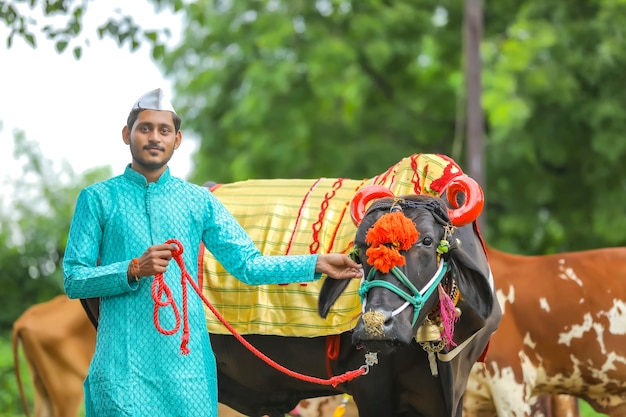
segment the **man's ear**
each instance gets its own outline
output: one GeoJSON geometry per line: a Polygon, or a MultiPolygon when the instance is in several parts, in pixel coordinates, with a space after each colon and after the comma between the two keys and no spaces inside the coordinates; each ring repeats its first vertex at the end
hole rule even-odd
{"type": "Polygon", "coordinates": [[[126,145],[129,145],[130,143],[130,131],[128,127],[128,126],[125,125],[122,130],[122,134],[123,140],[126,145]]]}
{"type": "Polygon", "coordinates": [[[174,149],[178,149],[182,141],[182,133],[179,129],[177,133],[176,131],[176,138],[174,146],[174,149]]]}

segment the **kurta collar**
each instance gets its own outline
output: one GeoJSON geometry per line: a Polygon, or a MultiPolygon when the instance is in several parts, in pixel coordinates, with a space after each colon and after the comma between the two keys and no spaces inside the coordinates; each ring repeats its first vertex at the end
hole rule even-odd
{"type": "MultiPolygon", "coordinates": [[[[130,181],[144,187],[148,185],[147,179],[140,173],[131,168],[131,164],[128,164],[126,168],[123,176],[130,181]]],[[[156,182],[157,185],[161,185],[166,183],[171,177],[169,167],[167,167],[165,171],[164,171],[156,182]]]]}

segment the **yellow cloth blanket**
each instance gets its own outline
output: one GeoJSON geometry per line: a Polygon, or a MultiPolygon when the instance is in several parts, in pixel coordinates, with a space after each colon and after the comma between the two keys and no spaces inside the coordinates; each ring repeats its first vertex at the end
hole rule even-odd
{"type": "MultiPolygon", "coordinates": [[[[360,188],[374,184],[387,186],[396,196],[423,193],[437,196],[445,184],[452,178],[462,174],[460,167],[448,157],[436,154],[416,154],[403,159],[383,173],[370,179],[359,180],[335,178],[250,180],[221,185],[213,190],[214,194],[228,209],[246,230],[261,252],[267,255],[304,254],[338,252],[347,253],[352,246],[356,231],[350,215],[350,201],[360,188]]],[[[241,334],[264,334],[309,337],[336,334],[352,329],[362,308],[358,291],[360,280],[353,280],[334,305],[326,319],[322,319],[317,312],[318,295],[324,278],[316,282],[303,284],[249,286],[230,276],[208,250],[204,250],[202,265],[203,292],[220,314],[241,334]]],[[[209,309],[205,307],[209,332],[225,334],[230,333],[209,309]]]]}

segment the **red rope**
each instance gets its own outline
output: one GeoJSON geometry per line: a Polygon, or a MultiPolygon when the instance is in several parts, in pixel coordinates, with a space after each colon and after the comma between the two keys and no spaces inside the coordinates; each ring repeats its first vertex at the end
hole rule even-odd
{"type": "MultiPolygon", "coordinates": [[[[189,339],[189,334],[187,300],[187,287],[186,282],[190,283],[193,288],[207,306],[226,328],[245,346],[255,355],[271,366],[280,371],[295,378],[322,385],[331,385],[335,387],[341,383],[349,381],[367,372],[368,368],[363,366],[359,368],[328,379],[323,379],[300,374],[276,363],[245,340],[218,312],[204,295],[201,289],[191,278],[185,267],[182,255],[184,248],[178,240],[170,239],[164,243],[177,245],[178,249],[172,252],[173,257],[181,269],[181,276],[183,311],[183,331],[181,349],[182,354],[188,354],[189,350],[187,346],[189,339]]],[[[173,298],[171,291],[163,279],[163,274],[157,274],[152,284],[152,296],[155,303],[154,310],[154,324],[158,331],[166,335],[171,335],[179,331],[181,319],[179,311],[173,298]],[[171,305],[176,319],[176,326],[170,330],[163,329],[159,323],[158,308],[171,305]],[[160,301],[164,292],[166,296],[165,301],[160,301]]]]}
{"type": "MultiPolygon", "coordinates": [[[[163,273],[155,274],[155,278],[152,283],[152,296],[154,303],[154,313],[153,317],[155,326],[160,333],[167,335],[174,335],[180,328],[181,317],[177,306],[173,298],[172,293],[169,287],[165,282],[163,273]],[[160,307],[165,307],[171,304],[176,321],[174,328],[170,330],[166,330],[160,325],[158,313],[160,307]],[[165,301],[161,301],[164,292],[166,296],[165,301]]],[[[190,281],[194,287],[195,284],[186,270],[182,256],[184,249],[182,245],[178,240],[170,239],[165,244],[175,244],[179,249],[172,251],[172,256],[179,266],[181,271],[182,299],[183,307],[183,331],[181,347],[182,354],[185,355],[189,353],[189,349],[187,346],[189,339],[188,311],[187,310],[187,286],[185,281],[190,281]]]]}

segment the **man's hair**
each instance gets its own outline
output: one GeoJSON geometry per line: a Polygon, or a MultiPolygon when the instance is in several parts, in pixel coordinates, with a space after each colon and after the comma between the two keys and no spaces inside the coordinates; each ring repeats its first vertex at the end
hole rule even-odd
{"type": "MultiPolygon", "coordinates": [[[[130,131],[132,128],[137,119],[140,112],[147,109],[137,108],[130,111],[127,120],[127,126],[130,131]]],[[[181,124],[181,119],[176,113],[170,112],[172,116],[176,133],[179,131],[181,124]]]]}

